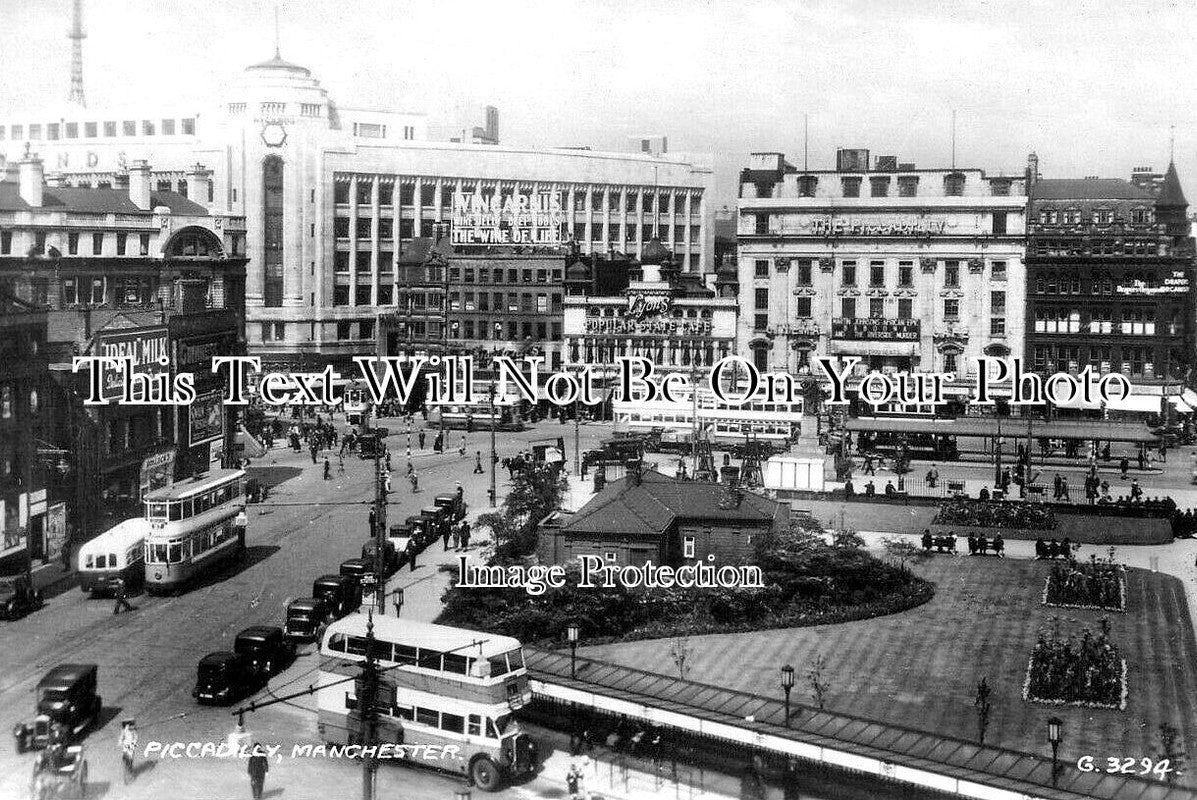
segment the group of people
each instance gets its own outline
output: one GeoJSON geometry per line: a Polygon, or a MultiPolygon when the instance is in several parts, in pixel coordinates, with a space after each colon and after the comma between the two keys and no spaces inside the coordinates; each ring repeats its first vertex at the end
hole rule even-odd
{"type": "MultiPolygon", "coordinates": [[[[968,533],[967,542],[969,555],[985,555],[991,552],[998,557],[1004,557],[1005,542],[1000,533],[990,539],[983,534],[979,535],[968,533]]],[[[933,536],[929,529],[925,529],[921,539],[922,549],[927,552],[942,552],[955,553],[957,549],[957,536],[951,531],[945,536],[933,536]]]]}
{"type": "Polygon", "coordinates": [[[446,522],[442,529],[442,539],[445,552],[454,551],[463,551],[468,550],[471,533],[471,527],[469,521],[465,519],[455,521],[446,522]]]}
{"type": "Polygon", "coordinates": [[[1071,554],[1073,545],[1068,537],[1064,537],[1060,542],[1053,538],[1047,541],[1042,538],[1037,538],[1035,544],[1035,557],[1038,559],[1055,559],[1063,557],[1067,557],[1071,554]]]}
{"type": "MultiPolygon", "coordinates": [[[[904,476],[898,475],[896,486],[893,480],[887,480],[883,491],[884,495],[889,496],[905,493],[906,489],[904,476]]],[[[863,491],[864,496],[869,497],[876,496],[877,490],[873,481],[869,481],[865,483],[863,491]]],[[[845,483],[844,489],[846,497],[853,497],[856,493],[855,487],[850,478],[845,483]]]]}

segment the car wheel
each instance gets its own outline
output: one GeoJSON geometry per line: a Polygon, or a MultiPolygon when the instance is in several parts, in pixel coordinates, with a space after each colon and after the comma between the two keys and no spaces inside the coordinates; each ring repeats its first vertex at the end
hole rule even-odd
{"type": "Polygon", "coordinates": [[[480,756],[473,761],[470,766],[470,777],[473,784],[485,792],[494,791],[499,787],[500,775],[498,768],[490,758],[485,756],[480,756]]]}

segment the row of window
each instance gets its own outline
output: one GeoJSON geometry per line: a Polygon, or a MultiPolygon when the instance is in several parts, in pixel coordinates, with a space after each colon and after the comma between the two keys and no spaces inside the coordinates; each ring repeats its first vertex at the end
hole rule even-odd
{"type": "MultiPolygon", "coordinates": [[[[1039,223],[1052,225],[1059,224],[1111,224],[1124,221],[1122,217],[1116,214],[1114,209],[1106,208],[1098,208],[1090,212],[1075,208],[1065,209],[1040,209],[1037,218],[1039,223]]],[[[1154,215],[1152,209],[1148,207],[1138,207],[1131,210],[1130,217],[1131,224],[1148,224],[1154,222],[1154,215]]]]}
{"type": "MultiPolygon", "coordinates": [[[[465,716],[423,707],[396,705],[389,710],[390,715],[410,722],[456,734],[463,734],[474,737],[482,737],[496,740],[500,738],[498,729],[492,719],[473,714],[468,715],[468,724],[465,716]]],[[[345,692],[345,703],[347,710],[355,710],[358,706],[357,698],[353,694],[345,692]]]]}
{"type": "MultiPolygon", "coordinates": [[[[456,652],[444,652],[433,648],[402,644],[375,638],[372,649],[376,660],[390,664],[398,664],[461,675],[469,675],[474,670],[476,659],[456,652]]],[[[366,638],[339,633],[329,637],[328,648],[335,652],[364,657],[367,653],[368,643],[366,638]]],[[[525,668],[521,650],[513,651],[487,658],[490,678],[525,668]]]]}
{"type": "Polygon", "coordinates": [[[1151,240],[1123,240],[1090,238],[1060,239],[1045,239],[1041,237],[1035,237],[1029,250],[1032,255],[1043,257],[1111,256],[1147,256],[1166,255],[1166,249],[1160,242],[1151,240]]]}
{"type": "MultiPolygon", "coordinates": [[[[602,223],[587,224],[583,222],[574,223],[571,231],[567,224],[562,232],[578,241],[635,242],[638,229],[641,242],[647,242],[656,238],[678,242],[685,241],[688,227],[691,242],[699,242],[701,235],[700,226],[657,224],[646,221],[643,225],[612,223],[608,225],[605,237],[602,223]]],[[[373,217],[357,217],[351,229],[350,218],[338,216],[334,218],[334,236],[343,239],[348,238],[352,229],[357,240],[373,240],[373,217]]],[[[381,216],[378,220],[378,240],[393,240],[395,231],[394,218],[381,216]]],[[[416,236],[416,220],[409,218],[400,218],[398,228],[400,239],[410,239],[416,236]]],[[[434,235],[436,221],[422,218],[419,222],[419,237],[430,237],[434,235]]],[[[499,230],[510,230],[512,225],[505,221],[499,224],[499,230]]]]}
{"type": "Polygon", "coordinates": [[[232,525],[225,522],[224,525],[208,528],[197,532],[191,537],[179,543],[165,544],[145,543],[145,559],[147,563],[181,563],[189,561],[235,538],[237,534],[232,525]]]}
{"type": "MultiPolygon", "coordinates": [[[[813,285],[814,259],[794,259],[790,261],[780,260],[776,263],[767,259],[759,259],[754,261],[754,278],[769,278],[773,268],[780,273],[788,272],[792,268],[796,274],[796,284],[806,286],[813,285]]],[[[868,287],[885,287],[890,274],[886,260],[870,260],[868,268],[868,287]]],[[[840,262],[840,284],[844,286],[856,286],[858,278],[858,262],[853,259],[840,262]]],[[[913,260],[898,261],[897,272],[897,285],[901,287],[914,286],[915,264],[913,260]]],[[[948,287],[959,287],[961,260],[944,260],[944,285],[948,287]]],[[[989,264],[991,280],[1007,280],[1007,261],[994,261],[989,264]]]]}
{"type": "MultiPolygon", "coordinates": [[[[1006,295],[1004,291],[992,290],[990,294],[990,314],[1001,315],[1006,312],[1006,295]]],[[[885,308],[888,301],[886,298],[868,298],[869,318],[886,318],[885,308]]],[[[754,292],[754,307],[758,312],[767,310],[770,305],[771,291],[766,288],[757,288],[754,292]]],[[[795,297],[795,316],[799,318],[810,318],[812,313],[812,297],[795,297]]],[[[897,298],[897,319],[913,319],[913,298],[897,298]]],[[[841,298],[842,317],[855,318],[856,298],[841,298]]],[[[945,300],[945,312],[949,307],[958,310],[958,300],[945,300]]],[[[757,326],[761,329],[766,326],[757,326]]]]}
{"type": "MultiPolygon", "coordinates": [[[[686,198],[690,199],[691,214],[698,213],[701,193],[677,194],[670,192],[644,192],[630,191],[625,194],[614,188],[607,191],[597,190],[591,192],[563,190],[557,193],[561,209],[570,209],[570,195],[573,195],[573,211],[602,210],[635,212],[669,214],[685,214],[686,198]]],[[[337,181],[334,186],[334,202],[339,205],[348,205],[353,195],[359,208],[373,205],[373,180],[358,180],[355,196],[349,181],[337,181]]],[[[420,206],[434,209],[436,201],[435,178],[429,178],[422,183],[420,189],[420,206]]],[[[389,207],[394,201],[395,183],[379,181],[378,186],[378,204],[389,207]]],[[[453,179],[440,179],[442,184],[441,207],[447,209],[452,207],[452,198],[458,187],[453,179]]],[[[399,205],[414,206],[416,185],[402,182],[399,186],[399,205]]],[[[502,202],[514,196],[514,188],[508,183],[498,192],[502,202]]],[[[494,185],[481,188],[482,199],[489,203],[496,193],[494,185]]],[[[476,183],[464,181],[460,190],[466,195],[471,195],[478,191],[476,183]]]]}
{"type": "Polygon", "coordinates": [[[159,120],[132,120],[96,122],[34,123],[27,126],[22,124],[0,125],[0,139],[39,141],[43,139],[51,141],[62,139],[95,138],[113,138],[119,135],[127,137],[160,135],[169,136],[177,134],[195,135],[195,118],[169,119],[159,120]]]}
{"type": "Polygon", "coordinates": [[[1075,373],[1086,365],[1091,365],[1102,373],[1114,371],[1136,377],[1152,377],[1170,374],[1171,367],[1181,364],[1182,354],[1178,352],[1168,353],[1165,364],[1159,365],[1154,361],[1155,355],[1151,347],[1127,347],[1063,345],[1035,345],[1032,349],[1033,370],[1042,374],[1054,371],[1075,373]]]}
{"type": "Polygon", "coordinates": [[[1118,282],[1151,289],[1161,286],[1166,277],[1150,271],[1126,273],[1116,281],[1115,277],[1109,273],[1087,274],[1083,275],[1078,272],[1052,272],[1036,275],[1033,286],[1035,294],[1078,294],[1115,295],[1118,282]]]}
{"type": "MultiPolygon", "coordinates": [[[[105,243],[108,236],[115,236],[116,255],[133,255],[148,256],[150,251],[151,235],[147,233],[137,234],[135,240],[136,252],[130,247],[129,234],[121,232],[113,234],[101,232],[93,232],[87,237],[90,241],[90,250],[92,255],[103,255],[105,243]]],[[[81,232],[72,231],[67,234],[67,255],[80,255],[81,232]]],[[[0,255],[9,255],[13,253],[13,231],[0,231],[0,255]]],[[[34,231],[33,253],[44,254],[48,243],[48,231],[34,231]]]]}
{"type": "Polygon", "coordinates": [[[1182,327],[1180,321],[1175,317],[1161,323],[1158,330],[1154,309],[1124,309],[1119,320],[1115,320],[1111,309],[1092,309],[1083,315],[1080,310],[1068,309],[1037,309],[1035,313],[1034,328],[1035,333],[1074,333],[1134,335],[1153,336],[1164,331],[1173,336],[1177,335],[1182,327]]]}
{"type": "MultiPolygon", "coordinates": [[[[917,197],[921,175],[904,175],[896,176],[886,175],[870,175],[868,179],[870,197],[890,197],[892,187],[896,181],[897,197],[917,197]]],[[[950,173],[943,177],[943,192],[945,196],[963,196],[967,176],[960,173],[950,173]]],[[[840,189],[843,197],[860,197],[864,176],[856,175],[840,176],[840,189]]],[[[815,197],[821,177],[807,174],[799,177],[797,183],[799,197],[815,197]]],[[[1012,182],[1008,180],[994,180],[990,182],[990,191],[993,196],[1009,196],[1012,182]]],[[[757,198],[774,198],[776,184],[771,182],[759,182],[755,185],[757,198]]]]}
{"type": "MultiPolygon", "coordinates": [[[[758,235],[781,235],[783,231],[781,223],[782,216],[763,212],[743,212],[742,217],[754,217],[754,233],[758,235]]],[[[990,234],[995,235],[1006,235],[1008,231],[1008,217],[1006,211],[994,211],[990,214],[991,226],[990,234]]],[[[826,232],[819,234],[825,238],[836,234],[826,232]]],[[[976,234],[981,235],[982,231],[978,230],[976,234]]]]}
{"type": "Polygon", "coordinates": [[[178,521],[197,516],[231,501],[241,495],[240,483],[235,481],[187,499],[147,503],[146,513],[147,519],[163,521],[178,521]]]}
{"type": "MultiPolygon", "coordinates": [[[[361,138],[378,138],[383,139],[387,138],[387,127],[385,124],[373,123],[359,123],[355,122],[353,125],[353,136],[361,138]]],[[[414,126],[403,126],[403,140],[413,140],[415,137],[415,130],[414,126]]]]}

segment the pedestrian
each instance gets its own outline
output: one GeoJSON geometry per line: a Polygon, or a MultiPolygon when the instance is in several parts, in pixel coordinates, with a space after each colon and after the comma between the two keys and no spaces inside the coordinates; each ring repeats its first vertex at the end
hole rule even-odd
{"type": "Polygon", "coordinates": [[[452,537],[452,524],[447,521],[442,523],[441,531],[443,547],[445,552],[449,552],[450,548],[450,540],[452,537]]]}
{"type": "Polygon", "coordinates": [[[114,616],[124,611],[132,611],[134,610],[127,597],[127,587],[125,582],[122,578],[118,577],[112,582],[115,601],[113,612],[114,616]]]}
{"type": "Polygon", "coordinates": [[[1062,502],[1071,503],[1070,497],[1068,483],[1066,478],[1061,478],[1060,489],[1060,498],[1062,502]]]}
{"type": "Polygon", "coordinates": [[[1053,480],[1053,499],[1058,500],[1061,495],[1061,489],[1062,479],[1059,473],[1055,473],[1053,480]]]}
{"type": "Polygon", "coordinates": [[[484,471],[482,466],[481,451],[476,451],[476,461],[474,469],[472,474],[483,474],[484,471]]]}
{"type": "Polygon", "coordinates": [[[317,447],[314,441],[309,447],[311,460],[314,466],[317,462],[317,447]]]}
{"type": "Polygon", "coordinates": [[[331,476],[331,465],[330,460],[326,457],[323,463],[323,480],[329,480],[331,476]]]}
{"type": "Polygon", "coordinates": [[[376,532],[376,510],[372,506],[369,511],[369,535],[374,536],[376,532]]]}
{"type": "Polygon", "coordinates": [[[383,477],[384,489],[384,493],[389,494],[392,489],[391,476],[389,472],[386,472],[383,477]]]}
{"type": "Polygon", "coordinates": [[[1167,459],[1167,449],[1168,449],[1166,444],[1161,444],[1159,448],[1159,458],[1162,463],[1166,463],[1167,459]]]}
{"type": "Polygon", "coordinates": [[[451,522],[449,525],[452,548],[455,552],[460,548],[460,525],[451,522]]]}
{"type": "Polygon", "coordinates": [[[419,492],[418,483],[418,477],[417,473],[413,470],[409,477],[410,482],[413,494],[419,492]]]}
{"type": "Polygon", "coordinates": [[[386,471],[389,472],[392,470],[391,454],[388,448],[385,455],[385,461],[386,471]]]}
{"type": "Polygon", "coordinates": [[[865,456],[864,468],[863,469],[863,474],[870,475],[875,475],[874,456],[870,454],[865,456]]]}
{"type": "Polygon", "coordinates": [[[1139,471],[1144,471],[1146,466],[1145,459],[1145,450],[1141,447],[1137,457],[1138,467],[1139,471]]]}
{"type": "Polygon", "coordinates": [[[422,429],[418,432],[418,437],[419,449],[421,450],[425,449],[426,437],[426,432],[422,429]]]}
{"type": "Polygon", "coordinates": [[[930,488],[935,488],[937,485],[939,474],[935,464],[933,464],[927,474],[927,483],[930,488]]]}
{"type": "Polygon", "coordinates": [[[459,450],[459,457],[465,459],[467,450],[466,442],[466,438],[464,434],[463,434],[460,441],[459,450]]]}
{"type": "Polygon", "coordinates": [[[470,524],[467,520],[463,520],[461,524],[460,540],[461,544],[461,550],[468,550],[471,533],[471,528],[470,524]]]}
{"type": "Polygon", "coordinates": [[[248,760],[248,772],[250,779],[253,800],[260,800],[263,795],[264,782],[269,768],[268,760],[265,751],[260,743],[254,743],[252,754],[248,760]]]}
{"type": "Polygon", "coordinates": [[[571,764],[566,776],[567,791],[571,800],[580,800],[580,782],[581,776],[576,764],[571,764]]]}

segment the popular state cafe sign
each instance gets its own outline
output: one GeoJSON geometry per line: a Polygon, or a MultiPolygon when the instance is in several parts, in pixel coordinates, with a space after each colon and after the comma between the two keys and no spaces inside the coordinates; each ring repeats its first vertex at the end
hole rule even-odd
{"type": "Polygon", "coordinates": [[[553,246],[562,244],[565,215],[558,192],[517,192],[504,196],[496,192],[489,195],[477,193],[457,193],[453,194],[451,241],[454,245],[534,245],[553,246]]]}

